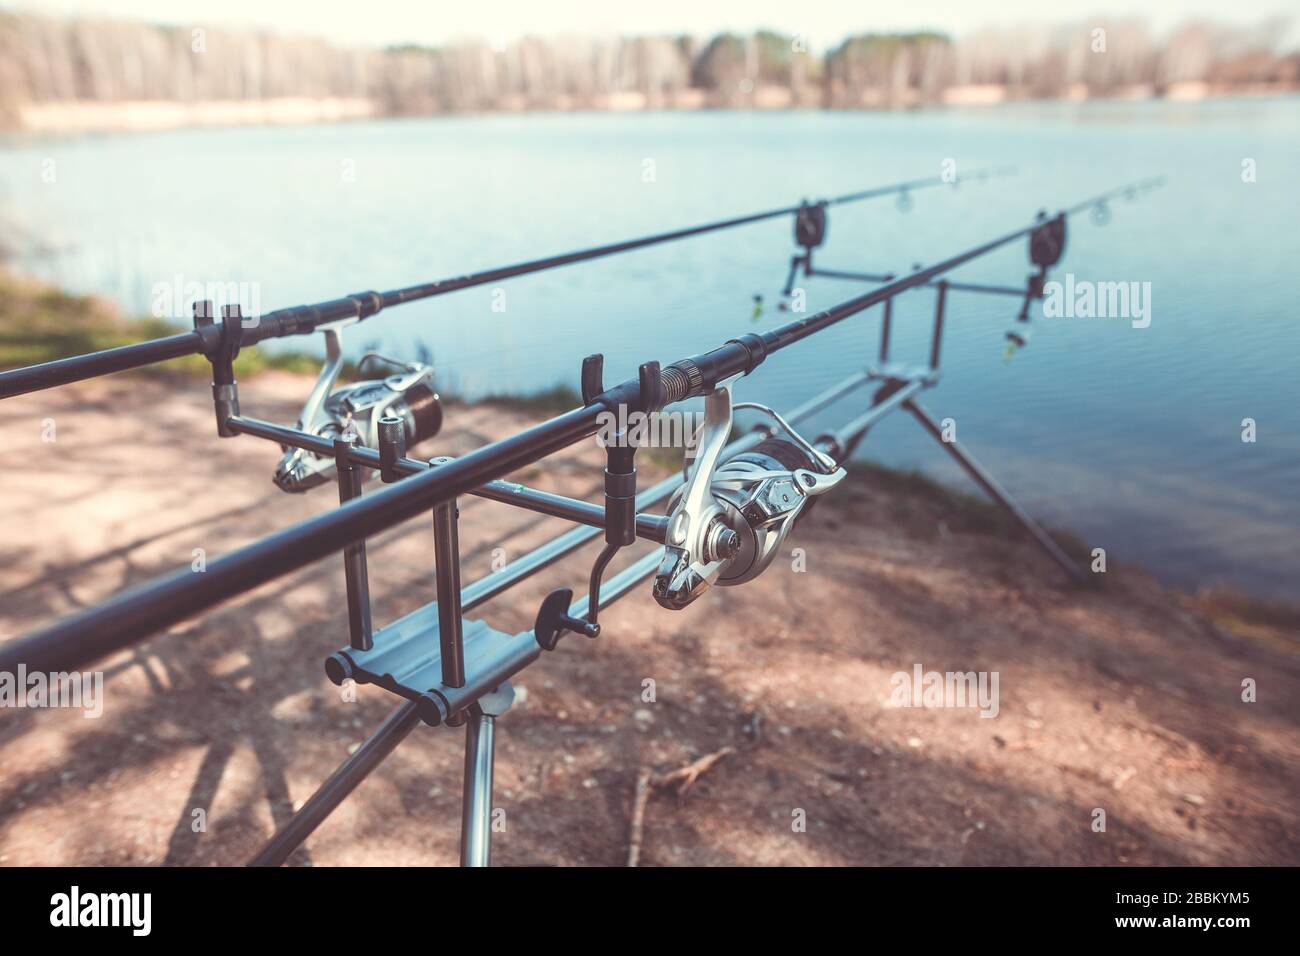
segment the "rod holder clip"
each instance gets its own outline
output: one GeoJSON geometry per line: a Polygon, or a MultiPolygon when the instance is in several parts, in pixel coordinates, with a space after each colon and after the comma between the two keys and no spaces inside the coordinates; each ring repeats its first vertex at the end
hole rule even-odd
{"type": "Polygon", "coordinates": [[[597,353],[585,357],[582,361],[580,383],[581,395],[584,405],[589,405],[598,400],[604,391],[603,378],[603,354],[597,353]]]}
{"type": "Polygon", "coordinates": [[[642,364],[638,370],[638,379],[640,399],[640,410],[648,414],[660,411],[667,403],[667,392],[662,380],[662,374],[659,362],[653,361],[642,364]]]}
{"type": "Polygon", "coordinates": [[[1029,331],[1020,327],[1030,324],[1030,307],[1033,302],[1044,298],[1048,269],[1059,262],[1064,252],[1067,234],[1065,213],[1061,212],[1049,220],[1045,210],[1040,210],[1037,216],[1038,225],[1030,232],[1028,253],[1031,263],[1037,267],[1037,272],[1027,275],[1025,288],[1015,325],[1004,334],[1007,342],[1004,358],[1008,358],[1018,349],[1025,347],[1029,340],[1029,331]]]}
{"type": "MultiPolygon", "coordinates": [[[[605,571],[616,552],[636,541],[636,507],[637,475],[635,465],[636,444],[626,427],[616,427],[604,439],[607,461],[604,473],[604,510],[605,546],[595,560],[589,577],[588,619],[578,631],[594,638],[599,634],[600,589],[605,571]]],[[[667,401],[659,362],[647,362],[639,366],[636,397],[632,411],[647,415],[655,414],[667,401]]],[[[584,388],[591,371],[604,360],[599,356],[591,356],[584,364],[584,388]]],[[[602,392],[599,399],[608,405],[615,394],[602,392]]],[[[626,414],[618,416],[620,426],[626,421],[626,414]]]]}
{"type": "Polygon", "coordinates": [[[647,413],[657,412],[669,402],[669,390],[663,379],[662,371],[658,362],[643,363],[638,370],[637,382],[628,382],[606,389],[603,383],[603,354],[597,353],[583,359],[581,373],[581,394],[585,406],[597,403],[604,404],[609,411],[617,415],[621,406],[627,412],[637,411],[647,413]]]}
{"type": "Polygon", "coordinates": [[[233,365],[242,344],[244,328],[240,305],[236,304],[223,305],[221,324],[217,324],[213,321],[211,300],[198,300],[193,303],[193,322],[203,344],[203,353],[212,366],[212,390],[219,437],[232,437],[239,434],[227,424],[230,417],[240,415],[237,386],[233,365]]]}

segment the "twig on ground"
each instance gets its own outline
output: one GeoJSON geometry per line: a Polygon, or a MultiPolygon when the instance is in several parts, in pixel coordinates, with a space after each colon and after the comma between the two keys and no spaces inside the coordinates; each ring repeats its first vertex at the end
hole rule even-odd
{"type": "Polygon", "coordinates": [[[680,800],[701,775],[710,769],[723,758],[736,752],[732,746],[726,746],[716,752],[706,755],[687,765],[665,774],[651,776],[650,785],[654,790],[677,785],[677,795],[680,800]]]}
{"type": "Polygon", "coordinates": [[[644,815],[650,791],[651,771],[646,768],[641,768],[637,774],[632,811],[627,866],[635,868],[638,864],[643,831],[644,815]]]}
{"type": "Polygon", "coordinates": [[[647,768],[641,768],[637,775],[631,817],[627,866],[635,868],[638,864],[643,834],[645,810],[652,791],[675,786],[679,802],[699,778],[726,756],[736,753],[735,748],[728,746],[704,756],[685,766],[664,774],[655,774],[647,768]]]}

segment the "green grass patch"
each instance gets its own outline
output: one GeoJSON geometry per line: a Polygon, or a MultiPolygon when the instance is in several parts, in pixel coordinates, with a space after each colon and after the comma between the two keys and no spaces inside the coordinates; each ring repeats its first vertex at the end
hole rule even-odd
{"type": "MultiPolygon", "coordinates": [[[[184,326],[157,318],[124,318],[112,305],[97,297],[68,294],[39,282],[0,272],[0,370],[24,367],[169,336],[187,330],[184,326]]],[[[240,351],[234,366],[238,377],[247,378],[269,369],[313,375],[319,370],[320,359],[299,352],[268,352],[254,346],[240,351]]],[[[138,375],[180,375],[201,379],[210,379],[210,364],[204,356],[195,354],[135,370],[138,375]]]]}
{"type": "Polygon", "coordinates": [[[553,415],[569,411],[583,405],[581,394],[577,390],[566,384],[557,384],[548,388],[529,393],[502,393],[490,395],[480,400],[480,404],[485,404],[508,410],[534,414],[553,415]]]}

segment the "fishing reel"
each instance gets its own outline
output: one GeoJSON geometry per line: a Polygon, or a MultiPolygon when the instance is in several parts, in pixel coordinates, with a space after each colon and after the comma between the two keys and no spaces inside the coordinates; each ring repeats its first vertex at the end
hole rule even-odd
{"type": "Polygon", "coordinates": [[[706,397],[705,419],[694,465],[684,486],[671,498],[664,554],[653,584],[653,594],[659,605],[676,611],[688,606],[712,584],[726,586],[744,583],[760,575],[772,562],[796,522],[815,498],[836,486],[847,474],[832,458],[805,441],[776,411],[754,402],[732,403],[730,389],[734,379],[720,385],[706,397]],[[721,456],[731,432],[733,409],[752,408],[771,416],[789,437],[769,437],[752,449],[721,463],[721,456]]]}
{"type": "MultiPolygon", "coordinates": [[[[433,389],[433,368],[418,362],[405,363],[371,352],[364,355],[356,366],[359,372],[369,363],[381,363],[398,370],[384,378],[361,381],[333,390],[342,362],[338,327],[326,327],[327,361],[299,416],[297,429],[331,441],[346,434],[355,436],[357,444],[373,449],[379,448],[379,421],[392,415],[403,422],[407,448],[437,434],[443,424],[440,397],[433,389]]],[[[324,457],[307,450],[282,446],[285,453],[276,468],[272,481],[285,492],[299,493],[335,479],[336,461],[332,456],[324,457]]]]}

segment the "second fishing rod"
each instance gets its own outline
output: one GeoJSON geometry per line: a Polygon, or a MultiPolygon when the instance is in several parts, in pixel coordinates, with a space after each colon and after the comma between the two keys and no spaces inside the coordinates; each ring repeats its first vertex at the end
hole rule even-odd
{"type": "MultiPolygon", "coordinates": [[[[370,318],[386,308],[543,271],[786,216],[807,215],[808,209],[823,212],[829,207],[889,196],[908,196],[913,191],[1014,173],[1010,166],[977,170],[963,175],[938,175],[881,186],[820,200],[715,221],[382,292],[366,291],[322,302],[279,309],[258,317],[244,317],[239,333],[239,348],[276,338],[306,334],[334,323],[353,323],[370,318]]],[[[171,336],[7,371],[0,373],[0,399],[196,354],[208,355],[225,346],[221,324],[216,322],[171,336]]]]}

